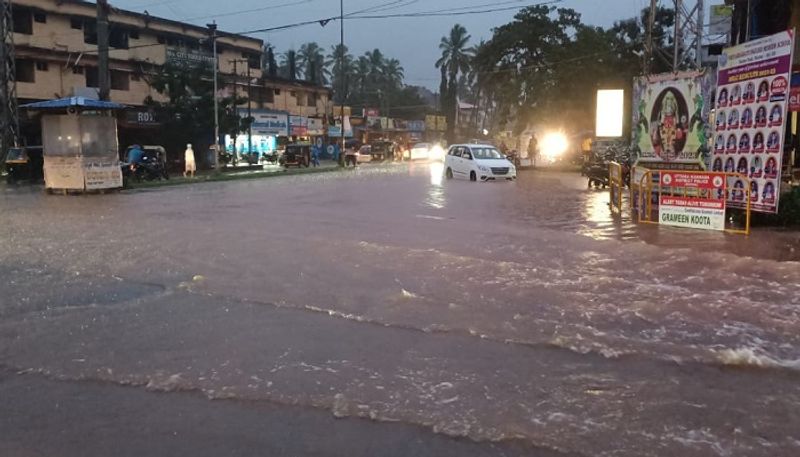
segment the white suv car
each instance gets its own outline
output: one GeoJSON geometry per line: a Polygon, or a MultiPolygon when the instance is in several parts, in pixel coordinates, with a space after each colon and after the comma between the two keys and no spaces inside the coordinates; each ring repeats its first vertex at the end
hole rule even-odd
{"type": "Polygon", "coordinates": [[[458,144],[450,147],[445,158],[445,176],[449,179],[456,177],[468,178],[472,181],[507,180],[516,180],[517,174],[515,166],[501,153],[494,146],[479,144],[458,144]]]}

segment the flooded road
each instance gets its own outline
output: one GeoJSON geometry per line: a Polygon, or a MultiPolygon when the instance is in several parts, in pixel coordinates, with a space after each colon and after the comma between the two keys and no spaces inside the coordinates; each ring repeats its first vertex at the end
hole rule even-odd
{"type": "MultiPolygon", "coordinates": [[[[181,407],[251,420],[223,410],[231,405],[278,405],[349,421],[359,418],[368,427],[416,427],[423,443],[412,455],[528,455],[629,456],[792,456],[800,454],[800,233],[757,228],[750,237],[633,224],[627,216],[618,221],[609,216],[606,192],[589,190],[577,173],[522,172],[518,182],[476,183],[443,180],[441,164],[414,163],[307,176],[197,185],[100,196],[56,197],[20,187],[0,192],[0,273],[5,278],[0,305],[0,368],[0,389],[16,382],[18,372],[43,385],[95,382],[141,391],[174,402],[188,394],[200,394],[205,402],[181,407]]],[[[369,446],[344,449],[339,454],[374,455],[382,444],[373,440],[369,446]]],[[[48,439],[32,436],[10,449],[22,449],[31,441],[48,439]]],[[[313,452],[294,449],[288,456],[313,452]]]]}

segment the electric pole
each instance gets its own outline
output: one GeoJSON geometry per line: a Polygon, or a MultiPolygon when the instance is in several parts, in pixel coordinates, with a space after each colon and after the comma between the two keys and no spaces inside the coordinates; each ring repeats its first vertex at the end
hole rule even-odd
{"type": "Polygon", "coordinates": [[[110,93],[109,68],[109,42],[108,5],[107,0],[97,0],[96,16],[96,24],[98,55],[98,99],[104,101],[108,101],[110,93]]]}
{"type": "MultiPolygon", "coordinates": [[[[343,87],[345,83],[346,73],[344,68],[345,64],[344,35],[344,15],[343,0],[340,0],[340,77],[343,87]]],[[[344,158],[346,146],[345,137],[345,114],[344,106],[345,102],[345,93],[344,89],[342,95],[340,98],[340,113],[341,119],[340,123],[341,143],[339,158],[340,167],[344,165],[344,158]]]]}
{"type": "Polygon", "coordinates": [[[217,75],[218,71],[217,36],[217,26],[215,22],[210,23],[212,24],[206,24],[210,32],[212,41],[213,63],[213,82],[214,128],[214,153],[213,162],[215,171],[219,171],[219,120],[218,97],[218,86],[217,75]]]}
{"type": "Polygon", "coordinates": [[[0,125],[0,160],[2,160],[10,147],[16,146],[19,141],[19,127],[16,88],[15,55],[13,36],[13,23],[12,6],[10,0],[0,0],[0,41],[0,78],[0,125]]]}
{"type": "Polygon", "coordinates": [[[651,0],[649,13],[645,51],[645,74],[650,74],[652,71],[652,62],[654,54],[653,43],[653,29],[655,24],[655,20],[657,5],[657,0],[651,0]]]}
{"type": "Polygon", "coordinates": [[[233,63],[233,105],[234,113],[236,116],[237,121],[235,130],[233,133],[233,148],[234,156],[237,157],[238,162],[238,154],[237,143],[240,124],[240,118],[238,110],[237,95],[238,71],[237,63],[242,59],[233,59],[228,62],[233,63]]]}

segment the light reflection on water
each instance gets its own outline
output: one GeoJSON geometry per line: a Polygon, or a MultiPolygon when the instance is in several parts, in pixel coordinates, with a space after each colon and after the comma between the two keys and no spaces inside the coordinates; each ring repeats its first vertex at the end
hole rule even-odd
{"type": "Polygon", "coordinates": [[[442,185],[443,184],[444,166],[443,162],[432,162],[428,164],[430,175],[430,181],[431,185],[428,190],[428,194],[426,200],[426,204],[431,207],[437,209],[441,209],[445,207],[446,202],[442,185]]]}

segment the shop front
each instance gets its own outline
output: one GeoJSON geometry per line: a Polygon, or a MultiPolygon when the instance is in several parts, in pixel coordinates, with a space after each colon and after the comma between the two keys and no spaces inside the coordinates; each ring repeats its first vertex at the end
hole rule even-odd
{"type": "MultiPolygon", "coordinates": [[[[274,153],[278,148],[281,136],[285,140],[289,135],[289,116],[287,112],[259,109],[251,111],[250,115],[254,118],[248,133],[234,137],[230,135],[225,135],[225,148],[228,153],[235,153],[240,156],[248,154],[254,154],[257,161],[265,155],[274,153]]],[[[241,118],[248,118],[248,113],[246,109],[239,109],[238,112],[241,118]]]]}

